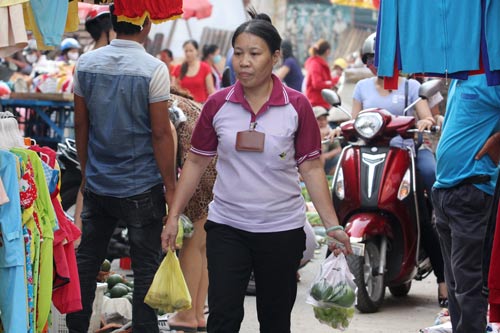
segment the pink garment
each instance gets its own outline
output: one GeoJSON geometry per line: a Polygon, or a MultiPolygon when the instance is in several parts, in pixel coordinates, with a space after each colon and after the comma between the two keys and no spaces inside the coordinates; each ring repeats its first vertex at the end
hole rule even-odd
{"type": "Polygon", "coordinates": [[[0,58],[9,56],[13,54],[27,46],[27,40],[28,40],[24,22],[22,3],[5,7],[0,7],[0,58]]]}
{"type": "Polygon", "coordinates": [[[0,177],[0,205],[7,203],[10,201],[5,190],[3,183],[0,177]]]}

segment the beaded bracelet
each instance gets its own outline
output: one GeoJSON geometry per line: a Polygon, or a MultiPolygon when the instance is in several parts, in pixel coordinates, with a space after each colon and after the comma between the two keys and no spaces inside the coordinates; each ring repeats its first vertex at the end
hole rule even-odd
{"type": "Polygon", "coordinates": [[[344,227],[340,225],[336,225],[334,226],[329,227],[324,231],[327,233],[332,232],[330,231],[342,230],[343,232],[344,228],[344,227]]]}

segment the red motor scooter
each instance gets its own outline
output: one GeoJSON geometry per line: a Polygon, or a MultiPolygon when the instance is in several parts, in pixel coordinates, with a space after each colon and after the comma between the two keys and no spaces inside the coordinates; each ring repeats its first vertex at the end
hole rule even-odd
{"type": "MultiPolygon", "coordinates": [[[[412,279],[420,279],[428,275],[432,269],[428,259],[423,255],[419,246],[421,209],[417,195],[417,190],[414,155],[411,148],[390,147],[389,143],[392,138],[398,135],[404,138],[414,138],[415,117],[405,116],[394,116],[386,110],[374,108],[361,111],[356,119],[341,123],[343,139],[349,143],[343,149],[335,173],[332,186],[332,200],[340,221],[349,236],[354,247],[363,249],[359,255],[351,255],[347,258],[350,270],[354,274],[357,287],[357,310],[366,313],[376,312],[383,303],[386,285],[394,296],[405,296],[410,291],[412,279]]],[[[419,99],[407,107],[408,111],[421,99],[431,97],[439,90],[440,80],[433,80],[423,84],[419,91],[419,99]]],[[[323,97],[332,105],[350,116],[349,112],[341,108],[340,99],[336,93],[330,90],[323,90],[323,97]]]]}

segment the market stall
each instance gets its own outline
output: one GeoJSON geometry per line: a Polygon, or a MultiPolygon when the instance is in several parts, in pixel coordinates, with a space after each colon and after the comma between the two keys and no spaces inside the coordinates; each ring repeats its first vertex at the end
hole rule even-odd
{"type": "Polygon", "coordinates": [[[74,133],[73,114],[74,108],[73,99],[73,95],[68,93],[12,93],[9,99],[0,99],[0,104],[3,111],[10,111],[17,117],[20,128],[23,132],[25,137],[28,137],[43,145],[54,147],[65,138],[74,138],[74,133]]]}

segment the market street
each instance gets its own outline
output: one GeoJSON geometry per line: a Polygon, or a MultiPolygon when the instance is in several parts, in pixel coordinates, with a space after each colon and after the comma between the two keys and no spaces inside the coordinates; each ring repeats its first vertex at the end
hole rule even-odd
{"type": "MultiPolygon", "coordinates": [[[[361,314],[357,310],[349,327],[345,332],[352,333],[416,333],[423,328],[432,326],[440,310],[437,301],[437,284],[433,273],[422,281],[414,281],[408,296],[403,298],[396,298],[391,295],[387,288],[385,300],[379,312],[371,314],[361,314]]],[[[312,306],[305,303],[308,290],[323,258],[324,248],[321,252],[316,254],[315,260],[300,270],[301,280],[298,285],[297,297],[292,315],[291,333],[318,333],[339,332],[321,323],[314,317],[312,306]]],[[[247,296],[245,300],[245,314],[240,333],[254,333],[259,331],[254,296],[247,296]]]]}

